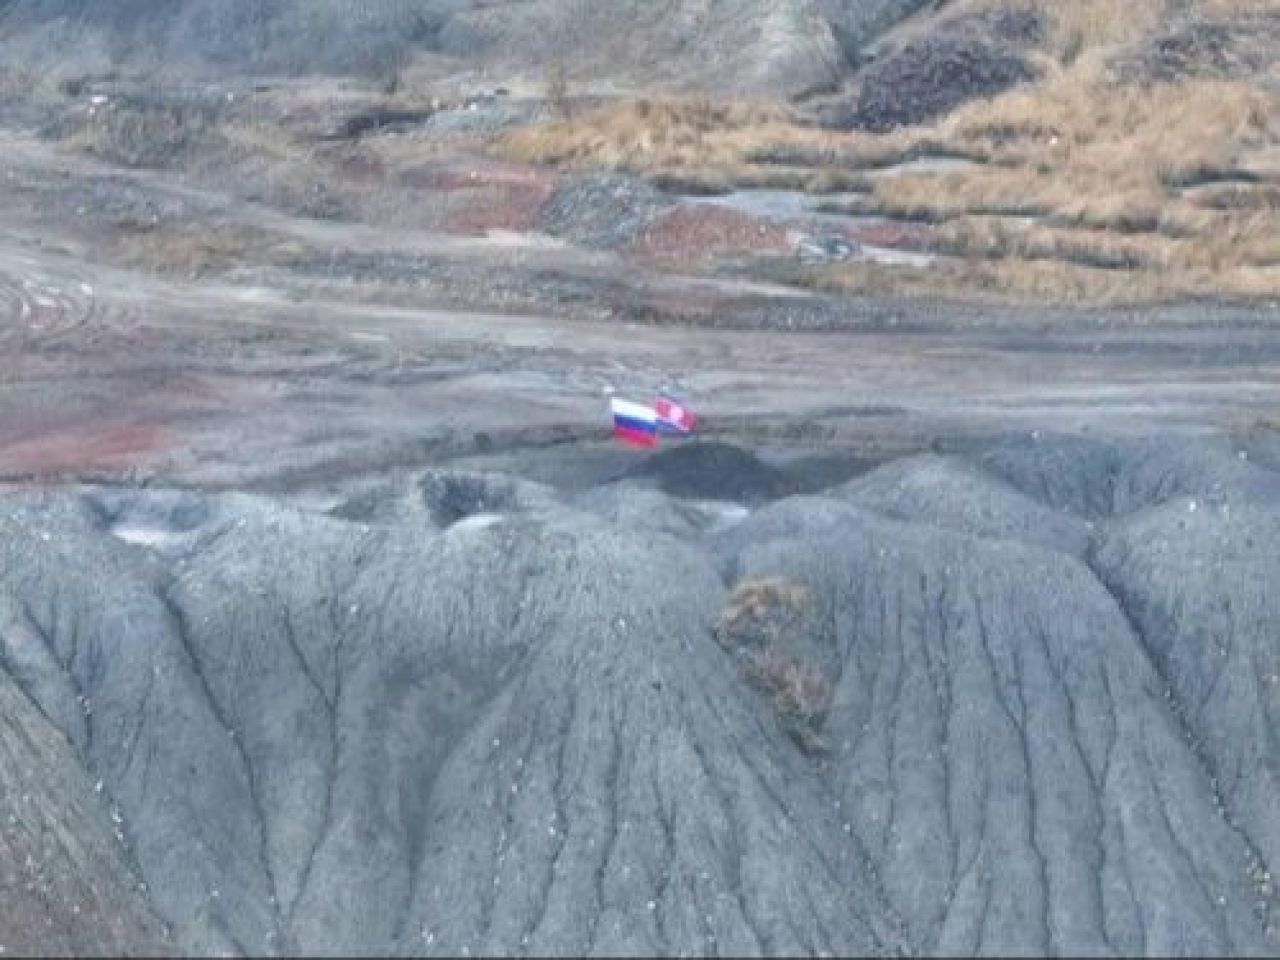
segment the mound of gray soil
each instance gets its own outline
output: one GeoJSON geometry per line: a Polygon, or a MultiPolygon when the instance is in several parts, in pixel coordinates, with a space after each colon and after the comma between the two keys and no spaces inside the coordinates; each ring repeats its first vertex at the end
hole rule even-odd
{"type": "Polygon", "coordinates": [[[614,249],[627,245],[642,230],[675,204],[674,200],[638,178],[618,173],[602,172],[571,179],[555,189],[539,211],[536,228],[541,232],[592,248],[614,249]]]}
{"type": "Polygon", "coordinates": [[[256,495],[84,488],[0,498],[0,891],[0,944],[15,951],[142,952],[175,943],[183,952],[445,954],[1023,954],[1276,955],[1280,945],[1272,870],[1280,853],[1277,728],[1280,711],[1280,606],[1271,587],[1280,566],[1280,478],[1222,445],[1017,437],[967,459],[928,457],[897,463],[818,495],[778,497],[770,467],[733,448],[692,444],[650,458],[648,477],[567,494],[513,477],[439,470],[369,483],[339,503],[303,507],[256,495]],[[731,503],[735,481],[767,504],[731,503]]]}
{"type": "MultiPolygon", "coordinates": [[[[147,903],[146,895],[129,863],[126,846],[118,839],[118,815],[106,804],[64,736],[20,689],[7,671],[0,671],[0,948],[9,955],[169,955],[174,947],[147,903]]],[[[38,640],[18,635],[11,625],[4,645],[9,648],[38,640]]]]}
{"type": "Polygon", "coordinates": [[[1090,529],[1084,520],[1062,514],[993,479],[960,459],[926,455],[893,463],[828,493],[833,496],[896,518],[985,537],[1006,538],[1044,546],[1082,556],[1090,542],[1090,529]]]}

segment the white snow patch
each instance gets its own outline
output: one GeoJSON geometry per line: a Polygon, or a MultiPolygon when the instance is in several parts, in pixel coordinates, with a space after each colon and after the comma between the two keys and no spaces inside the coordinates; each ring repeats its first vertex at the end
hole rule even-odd
{"type": "Polygon", "coordinates": [[[110,533],[118,539],[131,544],[161,550],[184,546],[190,537],[190,533],[178,532],[161,527],[124,523],[111,526],[110,533]]]}
{"type": "Polygon", "coordinates": [[[709,520],[710,532],[721,532],[740,523],[750,515],[750,509],[733,501],[698,501],[695,505],[709,520]]]}
{"type": "Polygon", "coordinates": [[[461,532],[471,530],[480,530],[490,528],[504,519],[503,515],[498,513],[475,513],[462,518],[450,525],[449,530],[461,532]]]}

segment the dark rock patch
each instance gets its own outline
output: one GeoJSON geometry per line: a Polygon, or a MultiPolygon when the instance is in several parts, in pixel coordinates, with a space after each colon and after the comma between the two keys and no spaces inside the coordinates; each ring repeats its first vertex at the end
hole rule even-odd
{"type": "Polygon", "coordinates": [[[695,441],[666,449],[649,457],[631,472],[632,477],[653,478],[663,491],[673,496],[740,501],[753,501],[778,497],[790,491],[790,480],[783,471],[759,459],[755,454],[734,445],[719,442],[695,441]]]}
{"type": "Polygon", "coordinates": [[[675,201],[638,178],[616,173],[597,173],[570,180],[555,190],[538,212],[537,227],[542,232],[593,248],[615,249],[629,244],[640,231],[673,206],[675,201]]]}
{"type": "Polygon", "coordinates": [[[827,126],[881,132],[932,120],[975,98],[992,96],[1034,78],[1034,71],[1020,54],[999,44],[979,37],[962,36],[935,36],[911,42],[863,70],[855,103],[829,110],[822,120],[827,126]]]}

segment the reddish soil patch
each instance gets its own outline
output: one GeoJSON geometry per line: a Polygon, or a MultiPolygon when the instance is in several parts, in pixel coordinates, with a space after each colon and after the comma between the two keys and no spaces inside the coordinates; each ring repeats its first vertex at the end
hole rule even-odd
{"type": "Polygon", "coordinates": [[[387,167],[381,160],[367,154],[356,153],[340,158],[337,162],[337,168],[344,179],[354,183],[379,185],[385,182],[387,175],[387,167]]]}
{"type": "Polygon", "coordinates": [[[495,229],[518,231],[532,230],[536,224],[538,213],[552,191],[549,185],[508,185],[504,184],[450,192],[440,199],[446,209],[439,228],[453,234],[476,235],[495,229]]]}
{"type": "Polygon", "coordinates": [[[678,207],[660,217],[633,240],[632,251],[638,258],[664,265],[691,265],[724,255],[783,253],[789,252],[791,245],[786,228],[777,224],[754,218],[738,211],[705,204],[686,204],[678,207]]]}
{"type": "Polygon", "coordinates": [[[860,226],[849,231],[850,238],[860,243],[879,247],[924,252],[933,248],[935,241],[935,232],[930,226],[920,224],[886,222],[879,224],[860,226]]]}
{"type": "Polygon", "coordinates": [[[434,191],[473,190],[478,188],[498,186],[519,187],[544,187],[549,190],[555,177],[543,170],[519,165],[494,163],[486,160],[462,161],[455,160],[427,164],[405,171],[400,178],[405,185],[434,191]]]}
{"type": "Polygon", "coordinates": [[[154,424],[126,423],[82,424],[51,428],[38,434],[0,446],[0,476],[15,477],[46,477],[75,472],[99,470],[117,471],[140,465],[153,453],[166,445],[167,431],[154,424]]]}
{"type": "Polygon", "coordinates": [[[555,178],[547,172],[524,166],[475,161],[431,164],[406,172],[401,179],[406,185],[439,194],[443,212],[438,228],[451,233],[473,235],[495,229],[519,231],[533,230],[540,209],[554,189],[555,178]]]}

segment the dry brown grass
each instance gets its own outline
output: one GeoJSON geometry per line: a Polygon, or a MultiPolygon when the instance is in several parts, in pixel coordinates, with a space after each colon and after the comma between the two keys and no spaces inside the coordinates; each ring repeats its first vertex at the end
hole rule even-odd
{"type": "Polygon", "coordinates": [[[641,171],[687,167],[702,168],[736,164],[741,158],[744,139],[790,135],[793,129],[792,119],[781,107],[763,104],[718,102],[703,98],[627,100],[585,112],[577,117],[544,126],[522,129],[500,138],[496,147],[505,156],[526,162],[571,165],[578,164],[641,171]]]}
{"type": "Polygon", "coordinates": [[[283,161],[296,162],[309,158],[315,148],[304,142],[284,126],[277,123],[252,123],[240,121],[220,123],[218,131],[228,144],[248,152],[283,161]]]}
{"type": "Polygon", "coordinates": [[[1276,94],[1239,81],[1196,80],[1145,87],[1115,85],[1093,67],[1077,66],[1040,85],[961,109],[931,133],[953,144],[988,148],[1000,164],[944,176],[908,176],[881,181],[875,194],[885,210],[939,221],[962,220],[941,233],[944,244],[1008,260],[1008,267],[974,280],[980,284],[999,283],[1008,291],[1049,292],[1072,300],[1192,295],[1273,296],[1280,294],[1273,269],[1280,232],[1272,204],[1276,184],[1236,184],[1233,204],[1208,203],[1187,186],[1245,169],[1280,141],[1280,111],[1276,94]],[[1087,266],[1129,260],[1131,270],[1152,275],[1130,278],[1117,290],[1114,278],[1097,284],[1095,275],[1065,269],[1048,284],[1044,268],[1027,268],[1024,261],[1049,259],[1087,266]],[[1036,220],[1002,224],[1000,235],[980,231],[966,217],[976,212],[1035,215],[1036,220]],[[1027,278],[1016,277],[1019,265],[1029,270],[1027,278]]]}
{"type": "MultiPolygon", "coordinates": [[[[1041,79],[994,98],[974,101],[936,123],[883,136],[832,133],[801,124],[790,109],[766,104],[718,104],[703,100],[618,102],[567,122],[503,136],[494,147],[505,156],[530,162],[623,169],[704,190],[763,185],[821,192],[872,190],[861,210],[937,223],[939,248],[963,258],[922,275],[856,264],[820,269],[814,282],[856,289],[890,287],[1095,302],[1200,295],[1280,297],[1276,269],[1280,256],[1280,95],[1275,87],[1243,79],[1185,78],[1178,82],[1124,82],[1110,68],[1117,57],[1138,49],[1169,22],[1176,8],[1165,0],[1058,0],[959,0],[958,11],[1025,3],[1046,13],[1049,29],[1034,58],[1041,79]],[[987,162],[947,174],[912,173],[869,180],[867,170],[908,156],[961,155],[987,162]],[[1235,171],[1253,171],[1239,182],[1204,186],[1235,171]]],[[[1199,0],[1188,9],[1193,16],[1242,26],[1275,12],[1274,0],[1199,0]]]]}
{"type": "Polygon", "coordinates": [[[1088,306],[1138,305],[1194,298],[1273,299],[1280,290],[1280,268],[1237,265],[1220,270],[1202,269],[1187,272],[1140,270],[1128,271],[1092,268],[1058,260],[1031,260],[1009,257],[997,260],[979,259],[942,262],[927,268],[885,266],[871,263],[845,264],[800,270],[793,280],[822,290],[863,295],[898,295],[931,298],[961,298],[1017,305],[1026,302],[1088,306]]]}
{"type": "Polygon", "coordinates": [[[812,592],[806,585],[783,578],[746,579],[736,586],[716,626],[717,637],[724,647],[742,653],[742,677],[767,697],[785,732],[807,753],[816,754],[824,750],[820,730],[831,707],[833,694],[830,683],[819,669],[796,656],[791,648],[791,639],[800,629],[813,604],[812,592]]]}
{"type": "Polygon", "coordinates": [[[65,143],[70,148],[88,153],[110,162],[133,167],[161,167],[172,163],[208,136],[213,122],[211,115],[206,111],[165,105],[143,106],[110,105],[94,109],[85,115],[80,126],[66,138],[65,143]]]}
{"type": "Polygon", "coordinates": [[[744,678],[768,697],[785,731],[808,754],[819,754],[825,749],[819,731],[831,707],[833,691],[825,676],[815,667],[791,658],[777,644],[770,644],[750,660],[744,671],[744,678]]]}
{"type": "MultiPolygon", "coordinates": [[[[722,193],[737,189],[784,189],[816,194],[870,192],[874,184],[867,172],[899,161],[923,148],[909,138],[897,135],[853,138],[799,123],[791,111],[781,105],[718,102],[705,99],[623,100],[555,124],[518,130],[502,136],[491,145],[491,152],[502,159],[577,169],[607,168],[639,174],[668,189],[693,194],[722,193]]],[[[925,153],[943,149],[939,144],[926,144],[925,153]]]]}
{"type": "Polygon", "coordinates": [[[609,168],[653,176],[713,177],[730,186],[780,186],[824,192],[863,188],[868,184],[861,172],[901,160],[908,148],[919,149],[914,138],[899,136],[851,137],[804,124],[794,110],[778,103],[717,101],[705,98],[646,98],[616,101],[564,121],[512,131],[498,137],[490,146],[493,153],[508,160],[573,168],[609,168]]]}
{"type": "Polygon", "coordinates": [[[124,234],[113,245],[111,258],[122,265],[162,275],[195,279],[223,272],[238,266],[284,265],[305,253],[304,246],[290,238],[258,229],[239,226],[186,228],[160,228],[124,234]]]}
{"type": "Polygon", "coordinates": [[[763,624],[770,616],[778,611],[793,613],[802,612],[812,600],[811,590],[803,584],[783,578],[754,578],[741,581],[733,591],[719,621],[718,630],[722,636],[728,634],[739,635],[752,624],[763,624]]]}
{"type": "Polygon", "coordinates": [[[1122,270],[1167,268],[1177,256],[1177,242],[1158,236],[1116,236],[1107,231],[1082,228],[1054,228],[1001,217],[963,217],[948,222],[937,231],[938,246],[944,252],[960,256],[993,259],[1051,260],[1098,269],[1122,270]]]}
{"type": "Polygon", "coordinates": [[[1084,56],[1138,39],[1158,24],[1166,6],[1163,0],[1059,0],[1050,10],[1051,27],[1048,39],[1048,53],[1069,64],[1084,56]]]}
{"type": "Polygon", "coordinates": [[[969,218],[974,214],[1024,215],[1034,219],[1021,224],[1002,222],[1000,236],[981,237],[969,220],[941,232],[944,245],[963,253],[967,247],[982,255],[1044,260],[1045,250],[1061,249],[1065,260],[1111,262],[1128,250],[1134,265],[1153,270],[1215,272],[1265,264],[1274,236],[1267,193],[1254,202],[1247,199],[1255,188],[1237,186],[1236,209],[1226,209],[1190,195],[1183,185],[1247,166],[1251,156],[1267,150],[1280,136],[1275,97],[1242,83],[1204,80],[1149,88],[1115,87],[1093,72],[1080,67],[1045,84],[962,109],[930,133],[951,143],[990,150],[1000,163],[945,175],[901,176],[880,181],[875,195],[884,212],[941,222],[969,218]]]}
{"type": "Polygon", "coordinates": [[[490,148],[495,155],[509,160],[571,168],[605,168],[633,172],[695,193],[754,188],[792,189],[818,193],[866,190],[870,184],[858,170],[883,163],[892,147],[877,145],[877,151],[864,157],[839,154],[845,138],[800,123],[794,112],[779,104],[716,101],[704,98],[644,99],[619,101],[552,124],[517,130],[499,137],[490,148]],[[785,162],[792,155],[798,162],[785,162]]]}
{"type": "Polygon", "coordinates": [[[1151,185],[1155,177],[1172,180],[1203,169],[1227,167],[1246,153],[1274,143],[1277,104],[1275,94],[1241,81],[1189,80],[1180,83],[1143,86],[1114,84],[1102,71],[1084,65],[1060,73],[1039,84],[965,106],[940,124],[934,134],[945,142],[987,150],[1008,164],[1038,164],[1073,177],[1072,187],[1083,177],[1120,177],[1118,186],[1151,185]]]}

